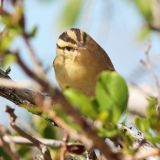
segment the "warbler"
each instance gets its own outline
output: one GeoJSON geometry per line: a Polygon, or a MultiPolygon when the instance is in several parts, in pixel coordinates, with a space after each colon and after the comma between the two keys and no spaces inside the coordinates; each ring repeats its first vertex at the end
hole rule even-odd
{"type": "Polygon", "coordinates": [[[86,33],[76,28],[72,28],[62,33],[59,37],[57,42],[56,55],[56,56],[53,62],[53,66],[55,71],[55,75],[58,82],[62,90],[63,90],[67,87],[71,87],[76,89],[88,96],[94,96],[95,94],[95,89],[97,77],[103,70],[115,71],[115,69],[109,57],[102,47],[92,38],[86,33]]]}

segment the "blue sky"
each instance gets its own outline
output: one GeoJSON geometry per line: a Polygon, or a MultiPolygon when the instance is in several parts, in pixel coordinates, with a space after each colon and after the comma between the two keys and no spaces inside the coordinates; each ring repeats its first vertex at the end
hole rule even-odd
{"type": "MultiPolygon", "coordinates": [[[[127,80],[136,81],[135,77],[130,77],[135,68],[140,65],[139,61],[144,57],[144,51],[148,38],[144,41],[139,41],[137,37],[140,30],[143,24],[143,20],[137,11],[135,6],[130,1],[126,0],[110,0],[106,1],[102,0],[85,0],[81,13],[77,22],[74,26],[82,29],[91,35],[106,51],[109,55],[117,71],[127,80]]],[[[58,29],[58,22],[59,14],[64,5],[65,0],[53,0],[52,2],[44,3],[40,3],[36,0],[25,0],[25,6],[27,22],[27,27],[29,31],[34,25],[38,25],[38,31],[37,36],[33,39],[32,43],[35,49],[38,56],[41,60],[44,66],[51,68],[48,76],[51,81],[56,84],[52,67],[52,63],[56,53],[55,49],[58,36],[62,31],[58,29]]],[[[159,46],[160,39],[157,34],[153,34],[150,38],[152,45],[151,54],[157,54],[160,49],[160,44],[159,46]]],[[[12,71],[10,75],[13,79],[18,80],[26,80],[26,76],[22,72],[16,65],[12,65],[12,71]]],[[[19,39],[14,43],[13,48],[20,47],[22,55],[26,61],[29,66],[32,67],[29,57],[26,50],[24,49],[24,45],[19,39]]],[[[4,123],[7,124],[7,118],[5,113],[3,114],[5,108],[6,100],[1,100],[1,105],[0,110],[1,114],[0,119],[0,123],[4,123]]],[[[27,115],[23,109],[19,109],[18,110],[16,106],[17,113],[21,119],[26,119],[27,115]]],[[[145,79],[141,79],[142,84],[145,79]]],[[[8,101],[7,104],[11,104],[8,101]]]]}

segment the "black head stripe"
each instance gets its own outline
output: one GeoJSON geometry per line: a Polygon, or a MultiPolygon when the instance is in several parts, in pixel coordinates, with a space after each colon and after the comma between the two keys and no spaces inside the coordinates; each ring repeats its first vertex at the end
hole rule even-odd
{"type": "Polygon", "coordinates": [[[86,43],[87,35],[84,31],[83,33],[83,44],[85,44],[86,43]]]}
{"type": "Polygon", "coordinates": [[[78,42],[79,41],[81,40],[81,34],[80,29],[72,28],[70,29],[74,32],[75,32],[78,42]]]}
{"type": "Polygon", "coordinates": [[[76,41],[70,37],[68,36],[67,32],[63,32],[59,37],[59,39],[61,39],[66,42],[69,42],[73,44],[76,44],[76,41]]]}

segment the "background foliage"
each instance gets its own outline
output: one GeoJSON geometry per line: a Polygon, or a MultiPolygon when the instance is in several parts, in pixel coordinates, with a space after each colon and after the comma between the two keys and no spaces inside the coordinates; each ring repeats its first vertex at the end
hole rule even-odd
{"type": "MultiPolygon", "coordinates": [[[[113,72],[102,72],[97,81],[96,91],[96,96],[92,98],[87,97],[78,91],[73,89],[67,89],[63,94],[74,107],[74,109],[78,109],[83,117],[87,119],[98,135],[102,138],[109,138],[114,144],[118,144],[121,148],[120,152],[126,155],[135,155],[140,147],[134,147],[135,139],[131,133],[125,132],[124,128],[117,124],[121,122],[125,126],[131,115],[127,116],[126,111],[129,96],[127,83],[120,74],[113,72]]],[[[12,75],[14,68],[12,70],[13,62],[15,66],[18,62],[16,54],[18,52],[22,53],[23,58],[29,64],[29,68],[34,69],[33,65],[25,59],[27,54],[23,55],[23,51],[19,45],[22,41],[27,44],[35,40],[41,30],[38,25],[30,27],[27,26],[27,12],[25,9],[26,1],[23,5],[13,0],[5,2],[3,8],[1,8],[0,25],[1,30],[0,33],[0,68],[12,75]]],[[[147,95],[148,105],[145,117],[136,117],[134,124],[137,129],[142,132],[144,141],[152,144],[155,148],[159,150],[160,132],[159,123],[159,100],[157,96],[151,95],[147,95]]],[[[154,0],[136,0],[134,1],[127,1],[122,3],[132,3],[141,17],[142,25],[135,35],[140,34],[141,41],[145,41],[149,36],[151,39],[154,34],[159,34],[160,28],[160,9],[155,13],[156,8],[154,0]]],[[[79,20],[82,15],[88,17],[90,9],[91,1],[87,6],[87,12],[83,13],[85,4],[84,0],[69,0],[67,1],[63,1],[63,7],[58,7],[58,19],[56,23],[59,30],[75,26],[77,26],[79,20]]],[[[30,122],[31,130],[34,136],[59,140],[63,139],[65,132],[61,128],[55,127],[42,118],[36,117],[32,115],[30,122]]],[[[53,112],[65,122],[70,128],[83,133],[82,127],[74,121],[73,117],[69,116],[57,105],[53,112]]],[[[19,155],[25,160],[32,159],[38,151],[35,149],[26,145],[16,145],[16,149],[19,155]]],[[[83,153],[79,154],[80,155],[72,154],[68,151],[66,158],[71,159],[83,159],[87,156],[83,153]]],[[[59,149],[51,148],[50,152],[53,159],[59,159],[61,154],[59,149]]],[[[3,145],[0,145],[0,157],[7,159],[12,159],[3,147],[3,145]]],[[[40,0],[36,3],[40,3],[49,7],[50,4],[54,5],[58,2],[50,0],[46,1],[40,0]]],[[[16,131],[9,134],[13,136],[17,135],[16,131]]],[[[103,16],[109,14],[109,12],[102,12],[103,16]]],[[[71,137],[71,142],[76,142],[76,139],[71,137]]],[[[50,113],[46,113],[43,117],[48,117],[50,113]]],[[[40,73],[41,77],[46,77],[46,75],[40,73]]],[[[88,23],[86,18],[84,23],[88,23]]],[[[122,61],[125,62],[125,56],[122,61]]],[[[16,77],[16,71],[13,76],[16,77]]],[[[30,51],[30,43],[28,48],[30,51]]],[[[103,2],[104,6],[107,3],[103,2]]],[[[102,21],[102,27],[104,24],[102,21]]],[[[46,59],[50,59],[48,56],[46,59]]],[[[145,62],[149,64],[149,61],[145,62]]],[[[157,90],[159,89],[157,84],[157,90]]],[[[122,41],[123,37],[121,37],[122,41]]]]}

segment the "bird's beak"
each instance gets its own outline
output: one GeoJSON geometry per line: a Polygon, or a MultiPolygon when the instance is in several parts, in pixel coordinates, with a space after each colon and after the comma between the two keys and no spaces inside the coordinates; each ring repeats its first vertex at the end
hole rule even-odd
{"type": "Polygon", "coordinates": [[[87,48],[87,46],[80,42],[77,44],[78,48],[78,49],[82,50],[86,50],[87,48]]]}

